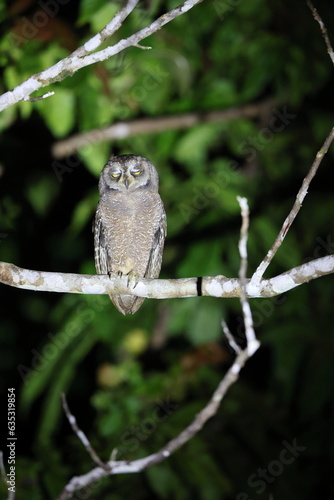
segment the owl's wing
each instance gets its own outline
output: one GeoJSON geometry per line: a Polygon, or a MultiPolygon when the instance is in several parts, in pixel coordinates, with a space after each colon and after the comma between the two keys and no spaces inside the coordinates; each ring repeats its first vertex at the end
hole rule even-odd
{"type": "Polygon", "coordinates": [[[108,254],[103,224],[102,220],[100,216],[99,210],[97,210],[94,223],[94,242],[95,260],[95,264],[96,270],[98,274],[107,274],[111,271],[109,263],[110,263],[110,258],[108,254]]]}
{"type": "Polygon", "coordinates": [[[157,278],[159,275],[161,267],[163,251],[164,243],[167,232],[166,214],[165,215],[164,209],[158,226],[155,232],[150,255],[146,271],[144,277],[149,278],[157,278]]]}

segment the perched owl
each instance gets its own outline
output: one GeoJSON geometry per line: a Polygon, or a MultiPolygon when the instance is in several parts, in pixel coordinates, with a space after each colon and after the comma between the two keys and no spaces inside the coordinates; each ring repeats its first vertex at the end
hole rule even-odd
{"type": "MultiPolygon", "coordinates": [[[[116,273],[120,275],[127,275],[131,278],[157,278],[160,272],[164,242],[166,234],[166,216],[162,202],[158,192],[159,175],[152,163],[146,158],[133,155],[123,155],[116,157],[111,157],[100,174],[99,185],[100,199],[95,216],[94,231],[95,265],[98,274],[105,274],[116,273]]],[[[136,296],[111,294],[110,298],[117,309],[124,314],[134,314],[139,308],[145,299],[136,296]]]]}

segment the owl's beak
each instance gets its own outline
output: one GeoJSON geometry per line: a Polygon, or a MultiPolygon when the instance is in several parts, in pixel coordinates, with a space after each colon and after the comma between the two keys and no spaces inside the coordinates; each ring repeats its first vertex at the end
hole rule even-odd
{"type": "Polygon", "coordinates": [[[124,182],[126,189],[128,189],[130,184],[134,181],[133,180],[132,176],[126,176],[124,182]]]}

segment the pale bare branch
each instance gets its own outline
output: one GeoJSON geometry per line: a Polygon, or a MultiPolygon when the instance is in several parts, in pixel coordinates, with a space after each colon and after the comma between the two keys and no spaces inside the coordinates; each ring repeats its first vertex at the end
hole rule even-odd
{"type": "Polygon", "coordinates": [[[241,259],[239,274],[241,285],[241,293],[240,300],[243,313],[247,343],[247,349],[250,356],[259,348],[259,343],[256,338],[251,311],[247,296],[247,282],[246,277],[248,260],[247,251],[248,232],[249,224],[249,210],[247,198],[237,196],[237,198],[241,209],[242,223],[238,248],[241,259]]]}
{"type": "MultiPolygon", "coordinates": [[[[224,298],[241,296],[240,280],[236,278],[229,278],[220,275],[211,277],[175,279],[149,279],[141,278],[133,288],[128,283],[127,277],[100,275],[84,275],[64,273],[37,271],[20,268],[12,264],[1,262],[0,267],[0,283],[18,288],[36,291],[89,294],[107,294],[114,293],[135,295],[142,297],[160,299],[194,297],[199,296],[198,285],[201,281],[201,295],[224,298]]],[[[251,279],[246,280],[246,290],[248,298],[263,297],[272,297],[290,290],[302,284],[325,275],[334,273],[334,254],[313,260],[270,279],[264,280],[257,284],[251,279]]]]}
{"type": "Polygon", "coordinates": [[[83,57],[87,55],[98,48],[101,44],[113,35],[121,26],[124,21],[137,5],[140,0],[128,0],[125,6],[119,10],[111,21],[98,33],[94,36],[81,47],[75,50],[71,55],[78,57],[83,57]]]}
{"type": "Polygon", "coordinates": [[[240,346],[236,343],[234,338],[227,324],[224,319],[221,321],[221,325],[224,333],[231,348],[238,354],[242,351],[241,350],[240,346]]]}
{"type": "Polygon", "coordinates": [[[102,461],[92,446],[86,435],[84,433],[79,427],[76,420],[75,416],[71,412],[68,405],[65,394],[62,394],[62,402],[63,408],[70,425],[71,425],[73,431],[77,436],[83,445],[94,462],[100,467],[104,469],[109,472],[109,466],[102,461]]]}
{"type": "Polygon", "coordinates": [[[307,3],[308,6],[312,12],[315,19],[319,24],[322,34],[326,44],[327,50],[328,53],[334,65],[334,54],[329,37],[328,36],[326,27],[319,14],[318,13],[317,9],[315,8],[310,0],[308,0],[307,3]]]}
{"type": "Polygon", "coordinates": [[[0,97],[0,111],[5,109],[20,101],[24,100],[28,97],[35,91],[52,83],[64,80],[66,77],[71,76],[80,69],[89,65],[106,60],[127,48],[133,46],[138,45],[140,41],[151,35],[168,23],[177,17],[187,12],[203,0],[187,0],[182,4],[161,16],[148,26],[127,38],[121,40],[114,45],[93,53],[90,53],[94,50],[117,29],[125,18],[134,8],[137,2],[134,0],[129,0],[124,10],[119,12],[109,24],[98,34],[85,43],[84,46],[78,49],[68,56],[54,65],[32,76],[27,80],[12,90],[5,93],[0,97]]]}
{"type": "Polygon", "coordinates": [[[162,462],[187,442],[202,429],[205,424],[211,417],[215,415],[223,398],[230,387],[238,379],[240,371],[251,355],[247,349],[239,352],[234,362],[220,383],[207,404],[196,416],[190,425],[183,430],[180,434],[170,441],[160,450],[146,457],[132,461],[110,461],[106,463],[110,470],[106,472],[105,468],[99,467],[95,468],[86,474],[74,477],[68,483],[57,500],[66,500],[72,497],[75,492],[92,484],[97,482],[103,478],[108,476],[121,474],[138,473],[151,466],[162,462]]]}
{"type": "Polygon", "coordinates": [[[318,152],[307,175],[304,179],[293,206],[289,214],[285,220],[281,229],[273,245],[265,257],[256,270],[252,278],[252,282],[256,285],[260,282],[264,273],[271,262],[277,251],[283,242],[285,237],[297,215],[302,205],[304,199],[308,191],[309,186],[318,169],[334,138],[334,128],[332,128],[322,147],[318,152]]]}
{"type": "MultiPolygon", "coordinates": [[[[96,482],[102,478],[111,475],[130,473],[138,473],[151,466],[160,463],[166,459],[196,435],[203,427],[208,420],[216,414],[221,402],[231,385],[238,379],[240,371],[246,362],[255,352],[259,346],[259,342],[256,340],[253,325],[252,317],[250,309],[245,308],[247,301],[245,289],[247,258],[246,246],[247,242],[248,218],[248,207],[246,198],[239,198],[239,202],[242,210],[242,224],[240,242],[239,246],[241,255],[240,278],[242,282],[242,297],[241,301],[243,306],[244,321],[248,330],[246,334],[248,344],[246,348],[242,350],[236,346],[237,355],[232,365],[224,377],[221,381],[205,407],[197,414],[191,423],[183,431],[170,441],[161,449],[155,453],[141,459],[128,462],[112,460],[100,467],[96,468],[88,473],[81,476],[72,477],[57,500],[66,500],[72,497],[75,492],[96,482]],[[110,470],[105,470],[107,466],[110,470]]],[[[70,413],[70,418],[75,424],[74,431],[78,434],[75,418],[70,413]]],[[[87,438],[85,437],[84,445],[87,447],[87,438]]]]}

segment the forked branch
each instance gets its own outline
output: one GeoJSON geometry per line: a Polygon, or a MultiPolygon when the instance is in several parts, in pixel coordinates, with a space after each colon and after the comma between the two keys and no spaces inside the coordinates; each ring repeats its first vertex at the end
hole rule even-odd
{"type": "MultiPolygon", "coordinates": [[[[132,289],[128,282],[127,277],[95,275],[82,275],[25,270],[8,263],[0,263],[0,282],[15,287],[39,291],[48,291],[68,293],[103,294],[118,293],[118,294],[131,294],[142,297],[161,299],[167,298],[194,297],[200,295],[219,297],[242,297],[242,288],[239,279],[221,276],[194,278],[160,280],[154,279],[140,279],[132,289]]],[[[250,280],[245,282],[246,297],[273,297],[311,280],[334,272],[334,256],[330,255],[304,264],[271,279],[263,280],[262,276],[279,248],[299,211],[306,195],[311,181],[315,175],[334,138],[334,129],[333,127],[318,153],[297,195],[295,202],[274,243],[250,280]]]]}
{"type": "Polygon", "coordinates": [[[126,6],[118,12],[111,22],[98,34],[93,37],[81,47],[65,58],[54,65],[43,71],[30,77],[30,78],[12,90],[5,93],[0,97],[0,111],[5,109],[20,101],[29,100],[29,96],[35,91],[56,82],[64,80],[67,77],[72,75],[80,69],[92,64],[106,60],[127,48],[134,46],[139,46],[139,42],[157,31],[172,20],[188,11],[203,0],[187,0],[182,4],[161,16],[148,26],[127,38],[121,40],[115,44],[97,52],[93,52],[120,27],[125,18],[132,12],[139,0],[128,0],[126,6]]]}
{"type": "MultiPolygon", "coordinates": [[[[236,349],[237,355],[232,365],[229,369],[206,405],[195,417],[190,425],[158,451],[146,457],[132,461],[123,461],[111,460],[104,464],[90,444],[86,436],[77,425],[75,417],[70,412],[64,397],[63,402],[67,417],[73,429],[94,461],[102,465],[81,476],[72,477],[57,500],[66,500],[72,497],[75,492],[92,484],[107,476],[128,473],[138,473],[149,467],[160,463],[165,460],[198,433],[209,419],[216,414],[222,400],[231,386],[238,379],[240,371],[248,360],[260,346],[255,334],[251,312],[246,296],[245,287],[247,263],[247,248],[248,226],[249,221],[247,199],[239,198],[242,215],[242,224],[239,247],[241,261],[239,273],[243,291],[241,300],[246,333],[247,344],[244,350],[236,349]]],[[[228,340],[231,338],[229,333],[228,340]]]]}
{"type": "Polygon", "coordinates": [[[322,147],[318,152],[307,175],[304,179],[301,187],[297,194],[294,204],[289,214],[285,220],[277,237],[274,243],[263,260],[258,267],[252,278],[252,283],[255,285],[259,284],[262,278],[264,273],[284,240],[301,207],[308,190],[309,186],[317,171],[334,138],[334,128],[332,128],[322,147]]]}

